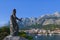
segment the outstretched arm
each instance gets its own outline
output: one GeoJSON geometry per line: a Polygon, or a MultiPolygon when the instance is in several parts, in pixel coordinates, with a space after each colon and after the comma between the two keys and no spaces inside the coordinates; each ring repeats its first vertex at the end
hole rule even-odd
{"type": "Polygon", "coordinates": [[[22,21],[22,18],[20,19],[16,17],[17,20],[22,21]]]}

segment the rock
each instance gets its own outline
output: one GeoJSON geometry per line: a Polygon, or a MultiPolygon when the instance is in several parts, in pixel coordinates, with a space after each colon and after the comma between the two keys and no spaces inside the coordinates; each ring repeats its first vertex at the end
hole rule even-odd
{"type": "Polygon", "coordinates": [[[8,36],[3,39],[4,40],[28,40],[24,38],[23,37],[15,36],[14,36],[8,36]]]}

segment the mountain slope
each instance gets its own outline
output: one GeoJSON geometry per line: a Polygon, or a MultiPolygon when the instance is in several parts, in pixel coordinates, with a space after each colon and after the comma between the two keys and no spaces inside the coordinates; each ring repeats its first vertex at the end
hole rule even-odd
{"type": "Polygon", "coordinates": [[[18,24],[20,28],[27,28],[34,27],[38,26],[36,27],[41,27],[45,25],[49,25],[53,24],[56,25],[60,25],[60,12],[56,12],[53,14],[48,14],[41,16],[37,18],[36,17],[26,18],[22,18],[22,22],[18,21],[18,24]]]}

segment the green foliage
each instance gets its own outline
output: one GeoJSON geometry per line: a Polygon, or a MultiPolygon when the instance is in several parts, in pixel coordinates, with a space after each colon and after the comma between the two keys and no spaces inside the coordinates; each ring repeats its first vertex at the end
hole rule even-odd
{"type": "Polygon", "coordinates": [[[4,26],[4,27],[1,28],[1,32],[5,32],[10,33],[10,29],[9,28],[4,26]]]}
{"type": "Polygon", "coordinates": [[[33,28],[41,28],[42,27],[41,24],[37,24],[37,23],[33,25],[30,26],[33,28]]]}
{"type": "Polygon", "coordinates": [[[32,28],[37,28],[41,29],[42,27],[42,25],[40,24],[35,23],[37,24],[32,24],[31,26],[27,26],[19,29],[22,30],[28,30],[32,28]]]}
{"type": "MultiPolygon", "coordinates": [[[[4,26],[0,28],[0,40],[3,40],[6,36],[10,34],[10,31],[9,26],[4,26]]],[[[25,32],[19,32],[18,35],[25,38],[29,40],[32,40],[33,39],[32,36],[28,36],[25,32]]]]}
{"type": "Polygon", "coordinates": [[[33,40],[33,37],[32,36],[28,36],[25,32],[19,32],[19,36],[23,37],[29,40],[33,40]]]}
{"type": "Polygon", "coordinates": [[[4,27],[0,28],[0,40],[2,40],[8,35],[9,35],[10,32],[8,26],[2,26],[4,27]]]}
{"type": "MultiPolygon", "coordinates": [[[[40,24],[34,24],[36,25],[32,25],[30,26],[24,27],[24,31],[25,30],[33,28],[36,28],[49,30],[55,30],[56,28],[60,28],[60,25],[57,25],[53,24],[41,26],[40,24]]],[[[0,40],[1,40],[5,37],[10,34],[10,31],[9,26],[4,26],[0,28],[0,40]]],[[[21,33],[20,31],[18,35],[25,38],[29,40],[33,40],[33,37],[32,36],[28,36],[25,32],[22,31],[21,33]]]]}
{"type": "Polygon", "coordinates": [[[52,24],[42,26],[41,24],[33,24],[30,26],[28,26],[21,29],[25,30],[29,29],[33,28],[31,29],[35,28],[36,30],[36,28],[40,29],[51,30],[56,30],[54,29],[59,28],[60,30],[60,25],[52,24]]]}
{"type": "Polygon", "coordinates": [[[27,40],[33,40],[33,37],[31,36],[27,36],[25,37],[29,39],[27,40]]]}
{"type": "Polygon", "coordinates": [[[26,37],[26,33],[24,32],[19,32],[18,35],[24,37],[26,37]]]}
{"type": "Polygon", "coordinates": [[[50,30],[55,30],[56,28],[60,28],[60,25],[50,24],[51,25],[46,25],[42,26],[43,29],[50,30]]]}

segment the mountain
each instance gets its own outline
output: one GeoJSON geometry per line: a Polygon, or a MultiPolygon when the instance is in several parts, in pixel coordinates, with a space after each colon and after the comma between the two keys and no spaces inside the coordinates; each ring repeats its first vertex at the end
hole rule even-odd
{"type": "Polygon", "coordinates": [[[37,20],[37,18],[33,17],[29,18],[22,18],[22,22],[18,21],[18,25],[20,26],[27,27],[25,26],[30,26],[36,24],[37,20]]]}
{"type": "Polygon", "coordinates": [[[58,12],[53,13],[55,14],[51,14],[45,15],[38,20],[40,21],[36,22],[40,24],[41,22],[41,25],[45,25],[52,24],[60,25],[60,13],[58,12]]]}
{"type": "MultiPolygon", "coordinates": [[[[25,28],[23,29],[35,28],[42,28],[44,25],[46,27],[56,25],[58,25],[59,29],[60,27],[59,28],[60,24],[60,12],[56,12],[53,14],[49,14],[43,15],[37,18],[36,17],[32,17],[28,18],[29,17],[23,18],[22,17],[22,22],[18,21],[17,23],[18,23],[20,29],[25,28]],[[49,25],[47,26],[45,25],[49,25]]],[[[10,22],[9,21],[8,26],[10,26],[10,22]]]]}
{"type": "Polygon", "coordinates": [[[22,22],[20,22],[18,21],[19,26],[23,26],[24,27],[33,25],[37,24],[44,25],[53,24],[60,25],[60,12],[56,12],[53,14],[48,14],[41,16],[37,18],[35,17],[28,18],[24,18],[23,17],[22,22]]]}

